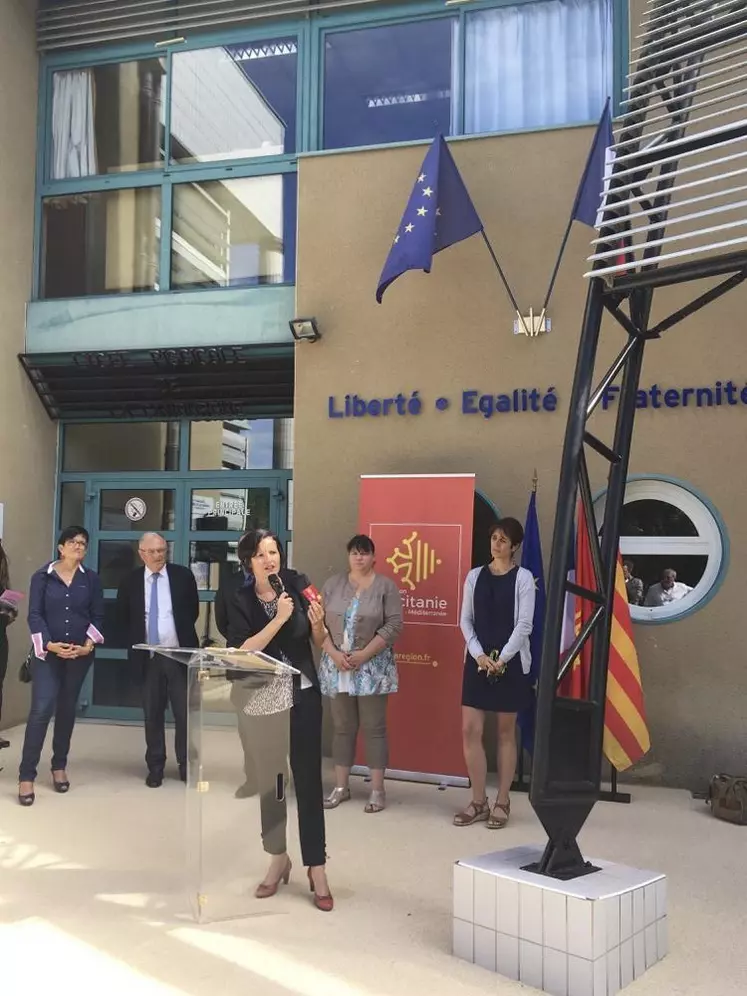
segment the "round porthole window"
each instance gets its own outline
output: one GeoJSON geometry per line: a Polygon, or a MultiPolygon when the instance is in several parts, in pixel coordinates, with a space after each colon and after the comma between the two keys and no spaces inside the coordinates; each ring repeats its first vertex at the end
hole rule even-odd
{"type": "MultiPolygon", "coordinates": [[[[691,612],[709,597],[726,568],[726,541],[723,526],[712,509],[700,498],[681,484],[664,479],[629,479],[626,488],[621,527],[620,547],[626,571],[626,586],[632,619],[637,622],[658,622],[671,621],[691,612]]],[[[604,508],[605,494],[596,500],[595,509],[600,520],[604,508]]]]}

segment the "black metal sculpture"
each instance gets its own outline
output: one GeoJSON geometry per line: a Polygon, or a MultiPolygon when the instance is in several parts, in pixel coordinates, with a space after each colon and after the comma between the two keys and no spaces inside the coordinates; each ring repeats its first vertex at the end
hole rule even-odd
{"type": "Polygon", "coordinates": [[[620,526],[639,381],[645,344],[747,279],[747,207],[739,177],[747,177],[747,90],[740,85],[747,62],[747,3],[659,0],[650,4],[636,66],[631,70],[599,234],[594,251],[563,450],[549,574],[530,800],[550,839],[536,871],[564,880],[596,870],[582,857],[576,838],[600,794],[605,699],[620,526]],[[583,504],[595,576],[595,592],[567,582],[574,539],[574,518],[577,496],[583,504]],[[651,323],[654,289],[719,276],[728,276],[664,319],[651,323]],[[592,642],[588,700],[575,700],[558,695],[558,684],[588,641],[592,642]],[[569,650],[560,658],[561,628],[567,591],[589,601],[594,609],[569,650]],[[604,314],[612,316],[628,337],[615,361],[593,385],[604,314]],[[613,439],[607,444],[589,430],[589,421],[606,391],[618,379],[620,386],[613,439]],[[601,522],[595,523],[587,455],[590,450],[606,461],[607,494],[601,522]]]}

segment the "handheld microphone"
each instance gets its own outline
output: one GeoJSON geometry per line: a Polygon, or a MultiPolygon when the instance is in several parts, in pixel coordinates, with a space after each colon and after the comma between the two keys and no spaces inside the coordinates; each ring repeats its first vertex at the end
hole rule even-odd
{"type": "Polygon", "coordinates": [[[277,596],[280,597],[284,593],[285,589],[282,581],[278,575],[273,573],[274,574],[269,574],[267,579],[271,587],[277,596]]]}

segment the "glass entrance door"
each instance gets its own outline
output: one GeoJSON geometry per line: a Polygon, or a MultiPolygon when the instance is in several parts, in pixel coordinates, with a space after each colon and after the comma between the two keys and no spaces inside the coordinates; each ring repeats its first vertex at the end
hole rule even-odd
{"type": "Polygon", "coordinates": [[[91,535],[87,564],[100,573],[105,597],[104,647],[100,648],[81,695],[79,712],[89,718],[136,720],[141,718],[141,674],[128,662],[126,638],[117,618],[116,601],[118,588],[132,571],[141,566],[137,545],[143,532],[158,532],[168,541],[169,561],[190,567],[196,579],[200,598],[200,614],[197,624],[198,639],[202,643],[224,643],[214,624],[213,603],[220,581],[238,568],[237,547],[240,536],[249,528],[269,528],[287,542],[289,473],[234,472],[227,476],[211,473],[128,475],[105,476],[84,482],[86,503],[85,524],[91,535]]]}

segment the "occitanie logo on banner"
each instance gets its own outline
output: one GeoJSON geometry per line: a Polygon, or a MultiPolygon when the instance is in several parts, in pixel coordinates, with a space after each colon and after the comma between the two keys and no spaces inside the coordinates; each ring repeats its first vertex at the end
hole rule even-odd
{"type": "Polygon", "coordinates": [[[462,525],[417,523],[387,524],[371,523],[370,534],[378,550],[388,551],[385,562],[393,579],[397,584],[402,598],[404,622],[414,625],[431,625],[453,626],[459,624],[460,575],[460,560],[464,539],[462,525]]]}

